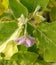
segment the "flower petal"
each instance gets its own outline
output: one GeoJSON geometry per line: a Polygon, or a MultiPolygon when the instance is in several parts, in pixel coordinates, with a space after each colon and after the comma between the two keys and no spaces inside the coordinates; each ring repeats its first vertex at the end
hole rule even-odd
{"type": "Polygon", "coordinates": [[[23,36],[21,37],[16,39],[15,41],[18,42],[19,45],[24,43],[25,39],[25,37],[23,36]]]}
{"type": "Polygon", "coordinates": [[[24,43],[24,44],[26,47],[30,47],[31,45],[31,41],[27,38],[24,43]]]}
{"type": "Polygon", "coordinates": [[[18,42],[18,45],[24,44],[26,47],[32,47],[30,46],[34,45],[34,41],[35,41],[33,37],[29,36],[27,37],[23,36],[21,37],[16,39],[15,42],[18,42]]]}
{"type": "Polygon", "coordinates": [[[30,37],[26,38],[26,39],[24,43],[25,46],[27,47],[31,47],[34,43],[34,38],[30,37]]]}
{"type": "Polygon", "coordinates": [[[31,40],[32,46],[34,44],[35,40],[34,38],[29,36],[29,39],[31,40]]]}

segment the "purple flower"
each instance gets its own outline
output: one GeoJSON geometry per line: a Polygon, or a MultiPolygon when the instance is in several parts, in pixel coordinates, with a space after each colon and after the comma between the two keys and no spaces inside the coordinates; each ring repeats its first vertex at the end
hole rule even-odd
{"type": "Polygon", "coordinates": [[[34,39],[33,37],[29,36],[27,37],[23,36],[21,37],[16,39],[15,41],[18,42],[18,45],[24,44],[26,47],[32,47],[30,46],[34,45],[35,40],[34,39]]]}

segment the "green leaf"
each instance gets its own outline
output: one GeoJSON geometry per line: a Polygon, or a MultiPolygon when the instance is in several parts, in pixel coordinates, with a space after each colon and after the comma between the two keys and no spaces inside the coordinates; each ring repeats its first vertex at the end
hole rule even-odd
{"type": "Polygon", "coordinates": [[[14,62],[15,60],[17,64],[20,65],[33,65],[33,64],[36,60],[38,56],[36,53],[28,52],[23,52],[25,53],[20,52],[13,55],[15,56],[12,56],[12,59],[14,62]]]}
{"type": "Polygon", "coordinates": [[[38,60],[38,62],[34,64],[37,65],[52,65],[49,63],[44,61],[38,60]]]}
{"type": "Polygon", "coordinates": [[[47,6],[49,2],[49,0],[38,0],[38,3],[36,3],[42,7],[42,9],[45,9],[47,6]]]}
{"type": "Polygon", "coordinates": [[[51,21],[56,21],[56,7],[52,7],[51,9],[50,16],[51,21]]]}
{"type": "Polygon", "coordinates": [[[18,0],[9,0],[9,7],[11,8],[13,15],[17,18],[19,18],[21,15],[22,13],[24,16],[28,16],[28,12],[27,8],[22,5],[18,0]]]}
{"type": "Polygon", "coordinates": [[[52,7],[56,7],[56,0],[49,0],[49,6],[52,7]]]}
{"type": "Polygon", "coordinates": [[[26,46],[22,45],[18,45],[18,51],[25,52],[23,51],[27,51],[28,48],[26,46]]]}
{"type": "Polygon", "coordinates": [[[27,28],[28,34],[32,36],[33,34],[34,27],[33,27],[31,23],[28,23],[27,28]]]}
{"type": "Polygon", "coordinates": [[[28,8],[29,12],[33,12],[35,9],[37,5],[38,0],[31,0],[33,1],[29,0],[20,0],[21,3],[28,8]]]}
{"type": "Polygon", "coordinates": [[[47,5],[49,1],[50,0],[20,0],[21,3],[25,6],[26,6],[29,12],[33,12],[37,6],[38,5],[39,5],[43,8],[45,8],[47,5]]]}
{"type": "Polygon", "coordinates": [[[0,21],[0,45],[4,43],[2,42],[5,42],[13,33],[18,27],[17,23],[14,21],[0,21]]]}
{"type": "Polygon", "coordinates": [[[41,23],[38,25],[36,30],[38,30],[34,32],[35,39],[36,38],[38,38],[39,42],[39,49],[41,50],[42,54],[43,57],[45,61],[50,62],[56,62],[56,22],[48,23],[44,22],[46,23],[41,23]]]}

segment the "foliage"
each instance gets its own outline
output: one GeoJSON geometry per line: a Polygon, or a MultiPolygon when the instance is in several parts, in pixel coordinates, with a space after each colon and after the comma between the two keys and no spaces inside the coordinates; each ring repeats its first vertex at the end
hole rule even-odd
{"type": "Polygon", "coordinates": [[[9,64],[10,65],[52,65],[52,63],[56,62],[56,0],[5,0],[7,1],[3,0],[0,0],[0,65],[3,65],[4,62],[5,65],[9,64]],[[25,42],[25,43],[21,43],[19,45],[19,38],[25,36],[26,34],[27,40],[25,40],[26,38],[25,39],[21,39],[20,42],[23,40],[23,42],[25,42]],[[33,43],[32,40],[33,42],[32,38],[33,38],[35,42],[34,41],[34,45],[31,45],[30,44],[30,43],[32,44],[33,43]],[[27,41],[28,46],[29,45],[31,46],[29,48],[27,45],[27,48],[25,44],[26,44],[27,41]],[[15,42],[15,39],[18,39],[18,42],[15,42]],[[31,39],[30,41],[28,36],[32,37],[31,38],[31,39]],[[26,31],[27,29],[27,33],[26,31]]]}

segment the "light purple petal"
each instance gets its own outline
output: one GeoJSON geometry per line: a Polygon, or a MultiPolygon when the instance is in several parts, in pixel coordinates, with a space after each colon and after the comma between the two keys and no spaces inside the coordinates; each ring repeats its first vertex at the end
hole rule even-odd
{"type": "Polygon", "coordinates": [[[32,47],[30,46],[34,45],[34,40],[35,42],[34,38],[30,37],[26,38],[26,40],[24,41],[24,45],[27,47],[32,47]]]}
{"type": "Polygon", "coordinates": [[[24,44],[26,47],[30,47],[31,45],[31,41],[27,38],[24,43],[24,44]]]}
{"type": "Polygon", "coordinates": [[[18,45],[24,44],[26,47],[32,47],[30,46],[34,45],[35,40],[34,39],[33,37],[29,36],[27,37],[23,36],[21,37],[16,39],[15,42],[18,42],[18,45]]]}
{"type": "Polygon", "coordinates": [[[35,39],[34,38],[29,36],[28,38],[31,40],[32,46],[35,42],[35,39]]]}
{"type": "Polygon", "coordinates": [[[24,43],[25,39],[24,37],[23,39],[21,39],[18,43],[19,45],[24,43]]]}
{"type": "Polygon", "coordinates": [[[15,42],[18,42],[19,45],[24,43],[25,39],[25,37],[23,36],[21,37],[16,39],[15,42]]]}

